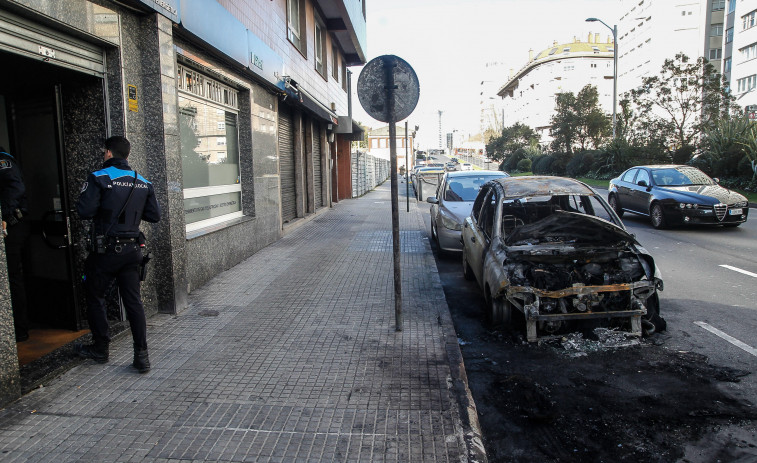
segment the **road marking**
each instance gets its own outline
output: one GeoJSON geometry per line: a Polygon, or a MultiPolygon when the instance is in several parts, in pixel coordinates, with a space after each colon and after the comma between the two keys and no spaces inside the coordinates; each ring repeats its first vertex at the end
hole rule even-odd
{"type": "Polygon", "coordinates": [[[727,265],[723,265],[721,264],[720,266],[737,272],[751,276],[757,278],[757,273],[750,272],[739,268],[727,265]]]}
{"type": "Polygon", "coordinates": [[[737,347],[756,357],[757,357],[757,349],[754,348],[731,336],[719,330],[704,322],[700,321],[696,321],[693,323],[727,341],[737,347]]]}

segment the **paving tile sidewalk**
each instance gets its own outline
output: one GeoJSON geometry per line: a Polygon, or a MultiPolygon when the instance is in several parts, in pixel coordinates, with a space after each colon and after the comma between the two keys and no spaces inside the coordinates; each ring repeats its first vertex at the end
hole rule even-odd
{"type": "Polygon", "coordinates": [[[469,401],[457,341],[421,216],[415,202],[406,213],[404,199],[400,203],[404,313],[404,332],[395,332],[389,181],[360,199],[344,201],[189,295],[190,307],[177,316],[159,315],[147,321],[153,371],[142,376],[131,371],[131,337],[121,337],[111,345],[111,360],[106,366],[85,362],[44,387],[30,393],[0,411],[0,461],[23,461],[172,462],[176,461],[345,462],[481,461],[480,442],[467,417],[476,415],[469,401]]]}

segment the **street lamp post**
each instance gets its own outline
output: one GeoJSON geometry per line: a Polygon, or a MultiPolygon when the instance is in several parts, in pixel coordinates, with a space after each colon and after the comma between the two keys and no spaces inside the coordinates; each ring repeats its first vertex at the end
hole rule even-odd
{"type": "Polygon", "coordinates": [[[613,81],[613,118],[612,122],[613,134],[613,139],[616,139],[617,117],[617,73],[618,51],[617,28],[617,24],[611,27],[603,21],[594,17],[585,19],[586,22],[599,22],[612,31],[613,37],[614,68],[613,81]]]}

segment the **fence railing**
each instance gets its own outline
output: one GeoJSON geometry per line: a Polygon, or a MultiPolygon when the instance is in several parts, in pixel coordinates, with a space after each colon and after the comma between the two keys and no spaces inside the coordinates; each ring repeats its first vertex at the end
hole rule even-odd
{"type": "Polygon", "coordinates": [[[389,160],[380,158],[374,156],[358,150],[352,152],[352,197],[359,197],[370,191],[389,178],[389,160]]]}

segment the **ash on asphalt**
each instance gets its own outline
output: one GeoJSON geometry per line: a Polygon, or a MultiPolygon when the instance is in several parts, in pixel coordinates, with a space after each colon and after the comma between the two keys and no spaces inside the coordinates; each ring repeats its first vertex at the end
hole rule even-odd
{"type": "Polygon", "coordinates": [[[665,347],[670,334],[664,332],[638,342],[624,343],[621,348],[568,335],[559,342],[532,344],[525,343],[522,335],[504,330],[491,330],[484,323],[484,302],[477,284],[463,280],[459,255],[437,259],[438,268],[463,355],[470,388],[478,411],[488,457],[490,462],[673,462],[757,462],[757,410],[747,402],[728,395],[726,386],[749,373],[710,364],[705,356],[690,352],[679,352],[665,347]]]}

